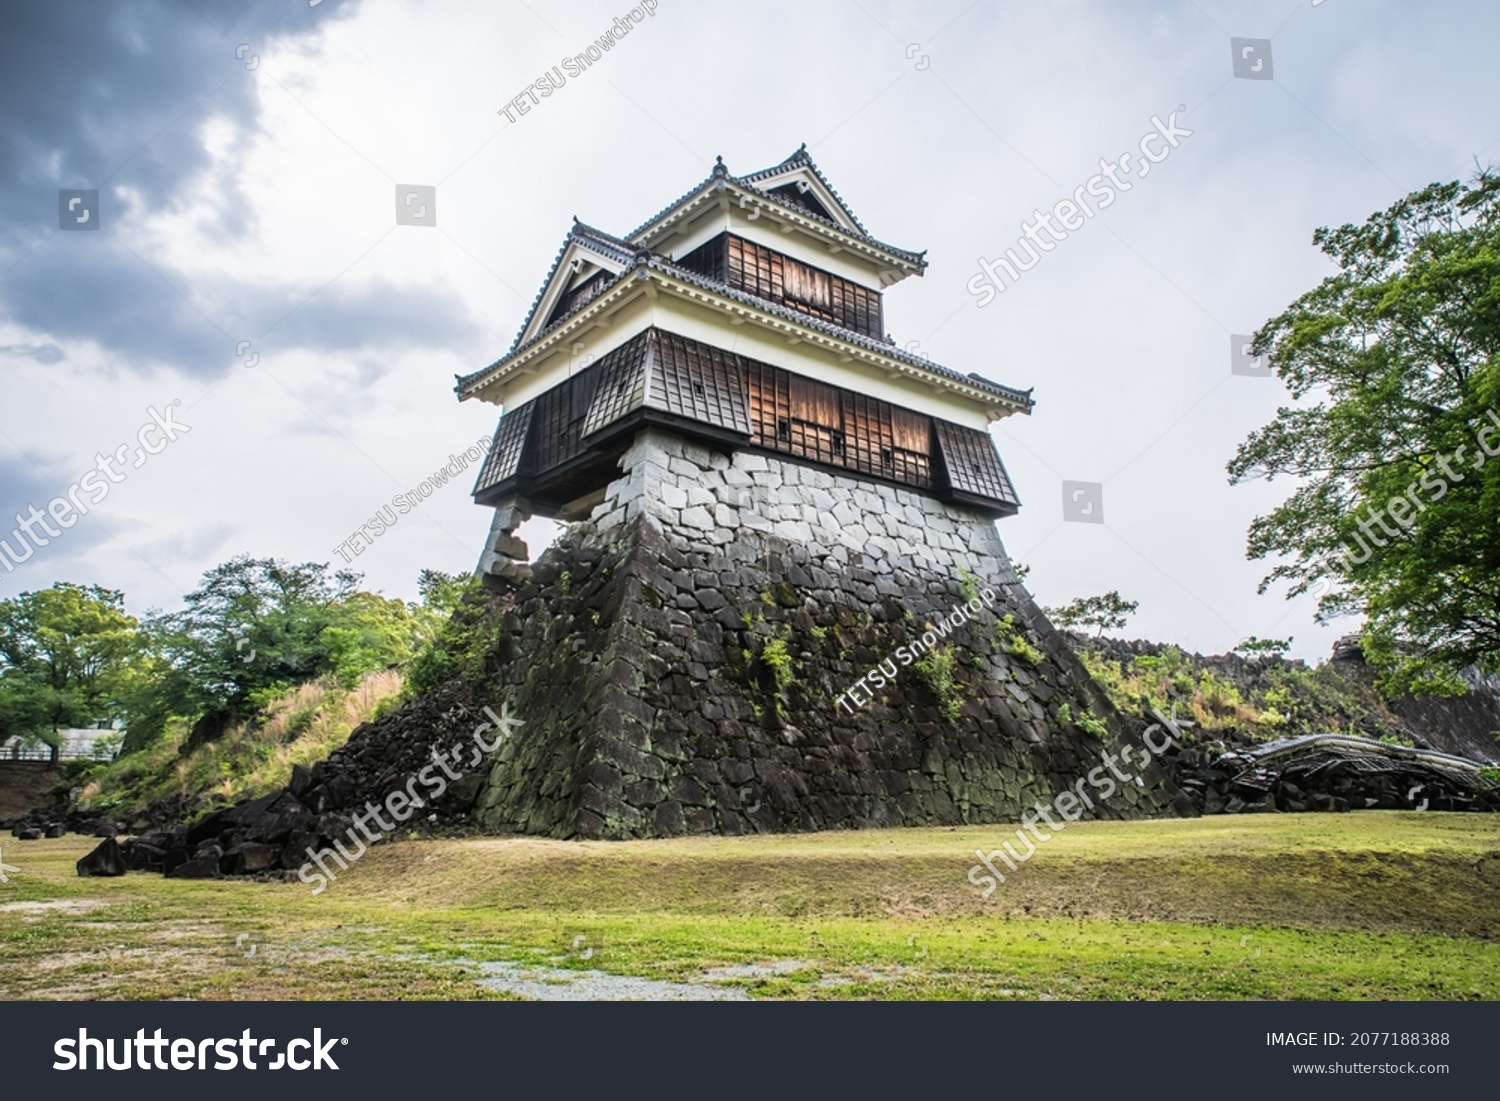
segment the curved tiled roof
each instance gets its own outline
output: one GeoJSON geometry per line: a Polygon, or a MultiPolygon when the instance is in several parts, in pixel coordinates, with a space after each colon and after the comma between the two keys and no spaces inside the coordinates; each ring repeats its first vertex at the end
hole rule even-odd
{"type": "Polygon", "coordinates": [[[741,303],[754,306],[772,314],[928,371],[943,377],[990,393],[1022,406],[1028,413],[1034,404],[1031,393],[997,383],[974,374],[965,374],[900,348],[891,342],[870,337],[784,305],[752,294],[653,256],[649,265],[682,280],[741,303]]]}
{"type": "Polygon", "coordinates": [[[733,301],[760,309],[770,314],[999,397],[1029,412],[1032,406],[1031,392],[1004,386],[974,374],[967,375],[897,347],[889,341],[865,335],[773,301],[759,297],[680,266],[633,240],[674,210],[723,181],[730,182],[773,207],[822,224],[914,264],[919,270],[926,267],[925,254],[902,249],[872,238],[806,152],[806,144],[777,165],[738,177],[730,175],[720,156],[710,175],[622,239],[575,219],[524,319],[519,332],[505,355],[488,366],[467,376],[457,376],[456,390],[461,392],[509,359],[539,342],[577,313],[577,309],[551,323],[523,343],[571,245],[578,243],[624,268],[605,282],[590,303],[609,292],[619,281],[645,266],[733,301]],[[849,227],[756,186],[792,169],[809,169],[858,230],[852,232],[849,227]]]}
{"type": "Polygon", "coordinates": [[[581,222],[576,219],[570,236],[602,251],[623,263],[633,263],[641,249],[637,246],[597,228],[581,222]]]}
{"type": "MultiPolygon", "coordinates": [[[[1024,391],[997,383],[974,374],[964,374],[931,360],[906,351],[887,341],[874,338],[733,287],[726,283],[684,268],[657,254],[633,248],[628,267],[609,281],[591,301],[596,301],[617,283],[644,266],[699,288],[855,345],[999,397],[1029,413],[1034,404],[1030,390],[1024,391]]],[[[523,345],[513,345],[504,357],[471,375],[459,377],[455,389],[460,392],[504,362],[543,339],[572,315],[570,314],[549,326],[523,345]]],[[[600,233],[602,239],[618,248],[630,248],[626,242],[600,233]]],[[[577,229],[598,233],[578,222],[577,229]]]]}
{"type": "MultiPolygon", "coordinates": [[[[581,243],[618,262],[628,266],[634,263],[639,249],[629,243],[579,221],[575,216],[574,223],[558,252],[526,314],[521,327],[507,352],[507,356],[515,353],[520,346],[522,337],[530,326],[548,290],[570,244],[581,243]]],[[[546,331],[554,326],[548,326],[546,331]]]]}
{"type": "Polygon", "coordinates": [[[654,214],[643,223],[625,235],[627,239],[634,239],[674,209],[681,205],[698,193],[713,184],[716,179],[727,178],[727,173],[722,173],[717,170],[723,167],[721,160],[714,172],[654,214]]]}
{"type": "Polygon", "coordinates": [[[720,157],[709,176],[668,204],[625,236],[632,241],[658,221],[720,179],[732,182],[768,202],[845,233],[851,232],[847,227],[803,207],[787,203],[770,192],[755,186],[757,182],[767,179],[789,168],[807,167],[825,187],[857,229],[852,234],[885,251],[909,259],[912,263],[925,267],[925,252],[916,252],[894,246],[872,237],[807,154],[805,144],[796,152],[777,165],[742,176],[731,176],[720,157]]]}
{"type": "Polygon", "coordinates": [[[796,152],[777,165],[737,178],[738,182],[747,185],[755,183],[792,169],[806,167],[813,174],[834,199],[843,211],[864,236],[869,237],[869,233],[848,205],[818,168],[806,150],[806,143],[803,143],[796,152]]]}

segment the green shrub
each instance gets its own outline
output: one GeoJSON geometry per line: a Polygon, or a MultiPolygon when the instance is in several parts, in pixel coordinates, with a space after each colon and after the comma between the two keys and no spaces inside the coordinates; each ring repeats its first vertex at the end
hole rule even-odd
{"type": "Polygon", "coordinates": [[[1104,720],[1090,711],[1085,709],[1074,722],[1077,727],[1095,738],[1104,739],[1108,734],[1108,727],[1104,720]]]}
{"type": "Polygon", "coordinates": [[[954,675],[957,664],[953,645],[932,647],[913,664],[912,668],[937,699],[944,715],[951,721],[957,719],[962,709],[963,699],[954,675]]]}
{"type": "Polygon", "coordinates": [[[1015,618],[1013,614],[1008,614],[997,620],[994,630],[995,638],[1003,651],[1032,665],[1037,665],[1043,660],[1045,655],[1027,639],[1015,625],[1015,618]]]}
{"type": "Polygon", "coordinates": [[[318,717],[319,709],[315,706],[310,706],[293,711],[288,718],[286,726],[285,740],[292,740],[306,732],[318,717]]]}
{"type": "Polygon", "coordinates": [[[786,639],[778,636],[768,639],[763,646],[760,655],[760,661],[771,670],[778,691],[784,691],[795,679],[795,663],[788,649],[786,639]]]}

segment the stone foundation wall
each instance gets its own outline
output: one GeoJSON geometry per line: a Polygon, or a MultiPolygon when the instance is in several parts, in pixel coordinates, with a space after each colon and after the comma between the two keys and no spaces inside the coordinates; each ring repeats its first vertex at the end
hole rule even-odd
{"type": "MultiPolygon", "coordinates": [[[[475,806],[487,828],[566,837],[626,837],[1012,821],[1100,765],[1105,751],[1140,743],[1020,586],[992,521],[961,506],[749,452],[722,455],[660,430],[646,430],[621,460],[622,474],[587,521],[572,525],[529,574],[490,579],[514,595],[501,627],[495,686],[526,726],[500,750],[475,806]]],[[[1154,763],[1087,814],[1119,818],[1170,813],[1181,793],[1154,763]]]]}

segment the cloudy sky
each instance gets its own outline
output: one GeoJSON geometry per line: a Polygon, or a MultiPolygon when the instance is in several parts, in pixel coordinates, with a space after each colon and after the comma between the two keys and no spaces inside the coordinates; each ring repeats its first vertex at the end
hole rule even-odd
{"type": "MultiPolygon", "coordinates": [[[[666,0],[597,64],[525,115],[499,113],[525,86],[605,32],[627,2],[141,1],[32,3],[0,9],[0,528],[67,489],[166,408],[190,430],[125,474],[97,506],[0,582],[0,596],[72,579],[125,590],[132,611],[173,607],[205,569],[238,553],[343,564],[334,549],[376,509],[494,429],[495,409],[454,399],[453,376],[488,364],[509,345],[573,216],[622,234],[706,176],[719,153],[737,175],[778,162],[803,143],[874,235],[929,254],[930,270],[886,295],[890,333],[943,363],[1036,391],[1036,414],[1004,421],[995,436],[1025,505],[1000,531],[1044,604],[1114,588],[1142,605],[1129,633],[1219,652],[1248,635],[1296,637],[1295,653],[1316,660],[1353,624],[1315,625],[1310,602],[1255,594],[1266,565],[1244,560],[1246,524],[1286,495],[1285,483],[1228,486],[1223,468],[1239,441],[1287,399],[1276,379],[1231,374],[1231,335],[1251,332],[1332,269],[1309,242],[1315,227],[1360,220],[1404,193],[1500,159],[1500,90],[1492,67],[1500,10],[1482,0],[1419,5],[1388,0],[1216,0],[1103,3],[666,0]],[[1175,110],[1191,136],[985,308],[965,287],[985,258],[1015,244],[1022,220],[1066,197],[1175,110]],[[396,225],[397,184],[436,186],[436,227],[396,225]],[[1063,481],[1102,484],[1103,525],[1064,520],[1063,481]],[[1240,63],[1254,74],[1235,77],[1233,38],[1262,39],[1240,63]],[[68,208],[60,190],[99,193],[68,208]]],[[[489,518],[468,500],[469,471],[386,533],[354,563],[384,593],[412,598],[419,568],[472,568],[489,518]]],[[[538,550],[551,526],[523,530],[538,550]]]]}

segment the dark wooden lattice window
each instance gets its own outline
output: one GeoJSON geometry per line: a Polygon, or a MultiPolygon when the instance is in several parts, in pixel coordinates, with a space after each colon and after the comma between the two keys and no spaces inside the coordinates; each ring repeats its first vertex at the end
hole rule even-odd
{"type": "Polygon", "coordinates": [[[599,364],[595,363],[565,382],[552,388],[534,400],[536,427],[535,443],[533,448],[535,473],[547,471],[576,456],[580,452],[583,427],[600,377],[599,364]]]}
{"type": "Polygon", "coordinates": [[[565,292],[547,321],[549,326],[569,315],[600,293],[613,276],[608,271],[599,271],[565,292]]]}
{"type": "Polygon", "coordinates": [[[799,376],[766,364],[746,359],[744,366],[749,389],[751,441],[760,447],[926,489],[932,486],[931,463],[930,418],[870,397],[799,376]]]}
{"type": "Polygon", "coordinates": [[[491,448],[472,492],[477,494],[515,475],[519,470],[519,466],[524,450],[535,406],[535,402],[529,402],[502,415],[496,429],[491,448]]]}
{"type": "Polygon", "coordinates": [[[697,273],[722,281],[727,281],[727,234],[720,234],[682,257],[675,262],[681,266],[697,273]]]}
{"type": "Polygon", "coordinates": [[[879,294],[850,282],[834,277],[831,286],[833,319],[840,325],[869,336],[879,338],[883,335],[882,302],[879,294]]]}
{"type": "Polygon", "coordinates": [[[647,330],[608,353],[594,366],[599,371],[599,378],[593,400],[581,433],[585,436],[617,420],[626,413],[642,405],[646,395],[646,360],[652,334],[647,330]]]}
{"type": "Polygon", "coordinates": [[[739,356],[668,332],[659,331],[656,338],[655,361],[651,376],[650,404],[656,409],[748,435],[750,429],[739,356]]]}
{"type": "Polygon", "coordinates": [[[852,442],[847,464],[865,473],[913,485],[926,486],[931,485],[930,440],[930,418],[851,391],[843,391],[843,415],[852,442]]]}
{"type": "Polygon", "coordinates": [[[837,320],[833,307],[832,275],[791,259],[784,259],[783,264],[784,292],[787,300],[812,309],[831,320],[837,320]]]}
{"type": "MultiPolygon", "coordinates": [[[[881,298],[879,293],[738,237],[727,235],[725,279],[733,287],[832,322],[850,330],[878,338],[883,335],[881,298]]],[[[694,252],[704,252],[706,245],[694,252]]]]}
{"type": "Polygon", "coordinates": [[[772,301],[781,302],[784,298],[782,282],[782,256],[738,237],[729,236],[727,241],[728,267],[728,281],[733,287],[772,301]]]}
{"type": "Polygon", "coordinates": [[[950,482],[954,489],[981,497],[1018,504],[1017,495],[988,433],[939,420],[935,422],[937,437],[950,482]]]}

